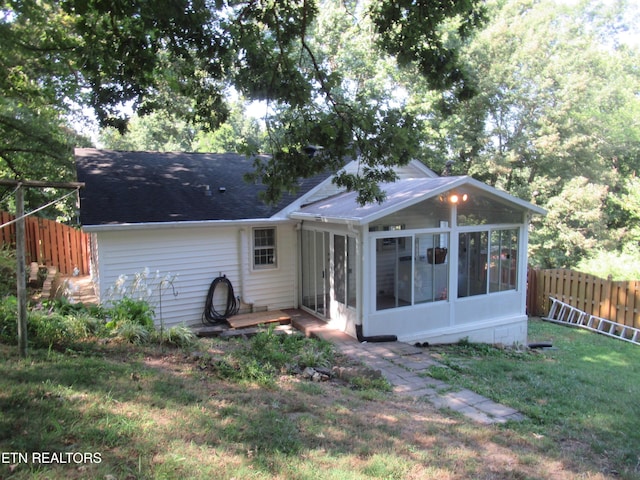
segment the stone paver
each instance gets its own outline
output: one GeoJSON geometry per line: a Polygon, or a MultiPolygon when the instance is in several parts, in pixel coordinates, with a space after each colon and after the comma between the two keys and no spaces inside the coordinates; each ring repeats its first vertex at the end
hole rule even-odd
{"type": "Polygon", "coordinates": [[[504,423],[508,421],[520,421],[526,418],[514,409],[494,402],[474,392],[464,389],[455,392],[450,385],[442,381],[420,374],[433,365],[441,364],[422,349],[402,342],[374,343],[361,343],[344,333],[321,324],[313,325],[313,320],[303,318],[305,333],[315,335],[333,343],[339,351],[345,355],[356,358],[372,369],[377,370],[393,385],[393,392],[397,395],[427,400],[437,408],[447,408],[457,412],[476,422],[484,424],[504,423]]]}

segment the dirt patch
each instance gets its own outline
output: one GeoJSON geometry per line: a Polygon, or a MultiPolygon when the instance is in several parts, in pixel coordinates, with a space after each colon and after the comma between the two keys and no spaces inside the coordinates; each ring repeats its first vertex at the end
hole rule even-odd
{"type": "MultiPolygon", "coordinates": [[[[124,348],[106,354],[112,359],[139,365],[138,377],[131,379],[143,393],[151,371],[157,385],[158,375],[168,383],[178,381],[211,424],[224,431],[238,431],[237,436],[243,440],[254,427],[239,424],[243,418],[254,419],[273,412],[295,426],[295,436],[303,446],[299,462],[312,462],[317,467],[330,458],[346,458],[354,470],[375,473],[376,469],[394,471],[391,458],[405,466],[399,479],[516,479],[520,478],[566,480],[580,478],[599,480],[616,477],[607,475],[605,467],[595,461],[582,464],[574,459],[580,457],[581,446],[552,446],[546,438],[516,431],[504,426],[486,426],[477,424],[460,415],[440,411],[427,401],[402,398],[389,393],[379,392],[375,395],[354,389],[343,375],[332,374],[327,381],[317,382],[301,373],[280,375],[273,386],[266,388],[253,384],[240,384],[220,378],[213,367],[216,361],[229,355],[238,345],[234,342],[202,343],[198,350],[188,353],[170,349],[148,348],[133,355],[124,348]]],[[[172,442],[182,441],[227,446],[224,439],[213,437],[210,430],[203,429],[199,419],[175,429],[185,421],[167,405],[154,406],[149,413],[161,435],[165,432],[172,442]]],[[[337,354],[332,371],[357,372],[361,365],[349,357],[337,354]]],[[[239,453],[244,448],[247,461],[251,461],[258,450],[238,440],[239,453]]]]}

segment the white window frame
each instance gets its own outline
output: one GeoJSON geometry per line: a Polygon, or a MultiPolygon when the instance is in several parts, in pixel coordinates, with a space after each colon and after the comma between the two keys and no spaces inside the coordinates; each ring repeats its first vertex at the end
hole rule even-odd
{"type": "MultiPolygon", "coordinates": [[[[254,227],[252,230],[252,242],[251,246],[252,262],[252,266],[253,270],[260,270],[277,269],[278,265],[277,259],[278,255],[277,248],[278,244],[277,235],[277,228],[274,226],[268,226],[264,227],[254,227]],[[258,231],[264,231],[270,229],[273,233],[273,245],[256,245],[256,235],[258,231]],[[260,253],[271,251],[272,263],[264,263],[256,264],[256,257],[262,257],[262,255],[257,255],[259,251],[260,253]]],[[[267,259],[270,253],[266,253],[266,257],[267,259]]]]}

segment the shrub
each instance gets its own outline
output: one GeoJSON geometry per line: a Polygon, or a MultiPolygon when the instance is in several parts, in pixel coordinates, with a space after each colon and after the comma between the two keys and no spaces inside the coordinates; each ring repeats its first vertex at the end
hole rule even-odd
{"type": "Polygon", "coordinates": [[[182,348],[190,347],[194,345],[196,341],[196,337],[192,330],[185,326],[175,326],[161,332],[157,329],[152,336],[152,340],[160,343],[182,348]]]}
{"type": "Polygon", "coordinates": [[[10,344],[17,344],[17,298],[14,296],[7,296],[0,299],[0,342],[10,344]]]}
{"type": "Polygon", "coordinates": [[[15,252],[5,247],[0,247],[0,298],[9,295],[16,296],[16,261],[15,252]]]}
{"type": "Polygon", "coordinates": [[[55,312],[48,314],[42,311],[33,311],[29,313],[28,319],[27,338],[35,347],[41,347],[50,348],[54,346],[63,348],[70,345],[74,342],[83,337],[78,328],[66,317],[55,312]]]}
{"type": "Polygon", "coordinates": [[[611,274],[613,281],[623,281],[636,280],[640,279],[640,254],[636,251],[616,252],[618,251],[604,251],[598,250],[591,257],[584,259],[576,266],[576,270],[605,279],[611,274]]]}
{"type": "Polygon", "coordinates": [[[107,314],[111,319],[107,326],[108,328],[117,329],[121,324],[128,323],[136,324],[145,327],[150,333],[154,328],[154,310],[146,300],[137,300],[129,297],[125,297],[114,302],[112,307],[108,310],[107,314]]]}
{"type": "Polygon", "coordinates": [[[92,336],[101,336],[104,331],[104,321],[100,318],[93,315],[87,311],[81,311],[77,313],[65,316],[69,328],[77,338],[86,338],[92,336]]]}
{"type": "Polygon", "coordinates": [[[42,303],[44,307],[63,315],[88,315],[97,319],[105,319],[106,313],[103,307],[99,305],[89,305],[82,303],[73,303],[66,297],[62,296],[42,303]]]}
{"type": "Polygon", "coordinates": [[[133,344],[140,345],[148,343],[151,337],[151,332],[149,328],[143,325],[129,321],[121,321],[114,331],[116,337],[121,338],[133,344]]]}

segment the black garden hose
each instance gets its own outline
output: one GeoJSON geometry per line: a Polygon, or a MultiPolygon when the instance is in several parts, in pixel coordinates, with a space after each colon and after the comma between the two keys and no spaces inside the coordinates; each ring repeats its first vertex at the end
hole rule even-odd
{"type": "Polygon", "coordinates": [[[225,321],[230,316],[237,314],[240,304],[239,299],[235,297],[233,287],[230,281],[224,276],[220,276],[213,280],[209,288],[206,299],[204,311],[202,317],[202,322],[205,324],[218,324],[225,321]],[[221,283],[227,286],[227,296],[226,307],[224,313],[218,312],[213,305],[213,301],[215,290],[221,283]]]}

